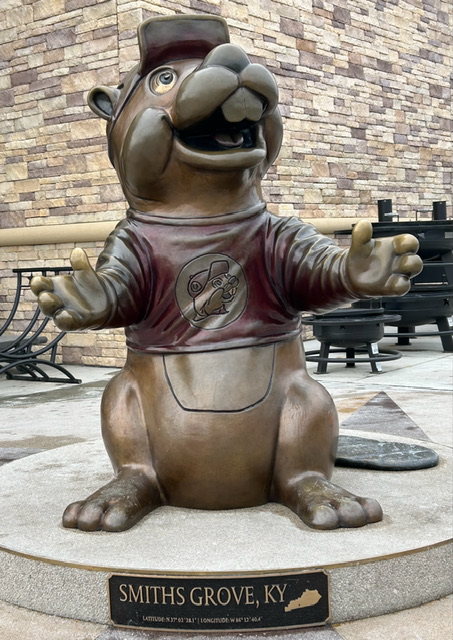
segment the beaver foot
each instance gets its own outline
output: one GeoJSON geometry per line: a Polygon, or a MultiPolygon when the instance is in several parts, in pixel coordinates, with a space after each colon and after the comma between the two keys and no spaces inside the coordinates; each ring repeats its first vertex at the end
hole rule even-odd
{"type": "Polygon", "coordinates": [[[133,469],[122,469],[115,479],[101,488],[84,500],[72,503],[65,509],[63,516],[63,526],[69,528],[76,528],[86,531],[93,531],[102,530],[112,532],[123,531],[129,529],[144,516],[161,505],[159,492],[154,481],[141,470],[133,469]]]}
{"type": "Polygon", "coordinates": [[[381,507],[376,500],[357,496],[330,482],[324,477],[317,475],[311,475],[298,479],[292,486],[293,491],[292,498],[286,504],[309,526],[316,529],[333,529],[341,527],[359,527],[382,520],[383,515],[381,507]]]}

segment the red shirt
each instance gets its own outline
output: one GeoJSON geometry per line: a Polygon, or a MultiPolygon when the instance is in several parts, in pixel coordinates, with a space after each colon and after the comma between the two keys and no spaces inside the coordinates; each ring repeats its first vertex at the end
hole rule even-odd
{"type": "Polygon", "coordinates": [[[310,225],[293,218],[279,218],[268,213],[263,204],[248,210],[213,218],[171,219],[130,211],[109,237],[98,261],[97,272],[105,284],[112,306],[112,314],[103,327],[125,326],[128,348],[149,352],[189,352],[250,346],[291,339],[300,333],[300,311],[323,312],[356,298],[347,286],[344,264],[346,252],[310,225]]]}

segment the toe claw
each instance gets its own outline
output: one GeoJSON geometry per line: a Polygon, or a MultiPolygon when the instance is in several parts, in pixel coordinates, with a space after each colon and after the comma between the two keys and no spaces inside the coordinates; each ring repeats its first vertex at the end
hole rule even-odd
{"type": "Polygon", "coordinates": [[[62,517],[62,523],[65,528],[78,528],[77,519],[80,508],[83,503],[79,501],[69,504],[66,508],[62,517]]]}
{"type": "Polygon", "coordinates": [[[119,507],[111,507],[104,515],[102,522],[102,529],[105,531],[115,532],[127,530],[133,526],[140,518],[140,512],[136,516],[132,516],[123,509],[119,507]]]}
{"type": "Polygon", "coordinates": [[[340,526],[355,528],[363,526],[367,523],[367,515],[361,504],[357,501],[351,499],[338,506],[338,511],[340,526]]]}
{"type": "Polygon", "coordinates": [[[98,504],[89,502],[81,503],[81,505],[77,514],[77,526],[80,530],[87,531],[95,531],[100,530],[104,511],[102,506],[98,504]]]}
{"type": "Polygon", "coordinates": [[[340,526],[339,522],[339,518],[335,509],[331,505],[322,504],[312,509],[311,513],[309,515],[308,519],[304,520],[311,527],[318,529],[326,530],[338,528],[340,526]]]}
{"type": "Polygon", "coordinates": [[[368,498],[369,499],[364,499],[363,506],[367,516],[367,523],[373,523],[381,521],[383,518],[383,513],[381,505],[374,499],[368,498]]]}

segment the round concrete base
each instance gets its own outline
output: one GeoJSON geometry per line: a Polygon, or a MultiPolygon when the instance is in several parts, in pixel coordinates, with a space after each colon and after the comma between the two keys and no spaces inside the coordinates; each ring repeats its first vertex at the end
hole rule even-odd
{"type": "MultiPolygon", "coordinates": [[[[112,471],[101,441],[90,441],[37,454],[0,467],[1,497],[0,559],[2,568],[0,599],[30,609],[71,618],[102,623],[109,622],[107,579],[109,572],[117,573],[186,576],[283,572],[323,569],[330,574],[331,622],[335,623],[379,615],[415,606],[451,593],[451,500],[452,454],[450,448],[431,445],[440,454],[440,464],[434,468],[417,471],[400,472],[336,469],[333,481],[354,493],[379,499],[385,514],[384,521],[363,528],[328,531],[312,531],[285,507],[274,504],[249,509],[212,512],[165,507],[153,512],[132,529],[124,533],[84,532],[61,527],[61,514],[68,503],[87,496],[111,478],[112,471]]],[[[382,435],[381,440],[413,442],[407,439],[382,435]]]]}

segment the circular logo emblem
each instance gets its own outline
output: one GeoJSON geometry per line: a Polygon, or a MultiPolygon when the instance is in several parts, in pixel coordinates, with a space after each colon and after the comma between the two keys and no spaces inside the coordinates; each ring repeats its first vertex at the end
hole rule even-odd
{"type": "Polygon", "coordinates": [[[183,267],[177,279],[175,291],[177,302],[183,316],[195,327],[206,329],[219,329],[233,322],[242,314],[247,302],[247,283],[241,266],[236,262],[224,254],[205,254],[194,259],[183,267]]]}

